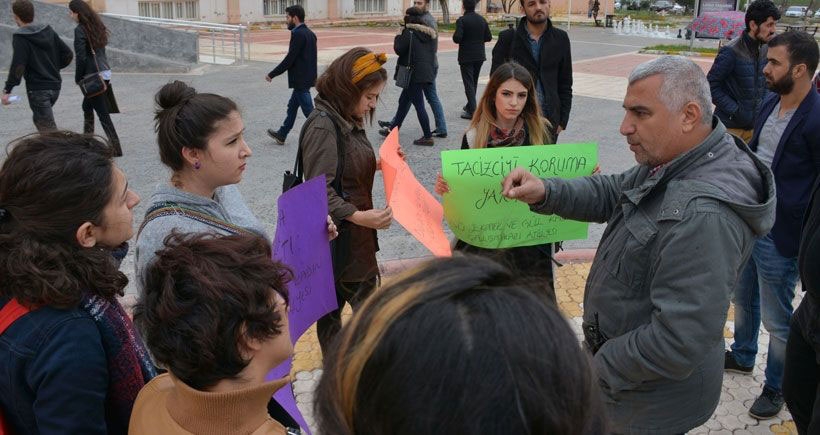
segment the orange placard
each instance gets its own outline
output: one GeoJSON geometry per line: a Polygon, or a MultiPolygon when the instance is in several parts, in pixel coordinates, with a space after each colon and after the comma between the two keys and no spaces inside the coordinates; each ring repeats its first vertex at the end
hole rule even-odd
{"type": "Polygon", "coordinates": [[[399,155],[398,129],[394,128],[385,140],[379,150],[388,206],[392,207],[394,218],[413,236],[436,256],[452,256],[450,243],[443,229],[443,207],[421,184],[417,179],[409,166],[399,155]]]}

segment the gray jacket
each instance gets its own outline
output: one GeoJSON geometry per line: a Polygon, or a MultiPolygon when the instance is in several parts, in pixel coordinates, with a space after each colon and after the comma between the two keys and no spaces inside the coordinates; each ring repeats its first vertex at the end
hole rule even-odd
{"type": "Polygon", "coordinates": [[[772,173],[741,143],[737,145],[717,119],[712,133],[700,145],[671,161],[650,178],[647,166],[638,166],[618,175],[597,175],[570,180],[544,179],[548,195],[544,203],[532,207],[534,211],[582,221],[608,222],[589,273],[584,296],[584,325],[596,325],[607,340],[593,357],[614,431],[627,434],[665,434],[685,432],[707,421],[718,404],[722,385],[724,350],[723,330],[733,289],[751,250],[754,238],[767,234],[774,221],[775,193],[772,173]]]}
{"type": "MultiPolygon", "coordinates": [[[[206,214],[251,231],[270,240],[263,225],[253,214],[245,203],[243,198],[236,185],[228,185],[217,188],[213,199],[189,193],[167,185],[159,185],[151,197],[147,210],[151,210],[158,204],[166,202],[173,202],[206,214]]],[[[142,275],[146,267],[155,256],[156,251],[162,249],[164,245],[164,239],[174,230],[184,233],[196,233],[205,232],[221,234],[229,234],[228,232],[182,215],[157,217],[143,226],[136,240],[135,263],[138,290],[142,293],[142,275]]]]}

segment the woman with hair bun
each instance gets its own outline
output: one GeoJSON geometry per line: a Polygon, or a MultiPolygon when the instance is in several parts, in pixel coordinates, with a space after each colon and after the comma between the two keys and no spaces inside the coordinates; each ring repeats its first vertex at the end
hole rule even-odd
{"type": "Polygon", "coordinates": [[[109,32],[98,14],[83,0],[71,0],[68,5],[71,18],[79,24],[75,27],[74,36],[75,64],[75,82],[79,83],[88,74],[99,73],[107,86],[107,90],[102,94],[91,97],[84,97],[82,104],[84,120],[83,133],[90,134],[94,132],[94,114],[95,110],[109,142],[115,151],[115,156],[123,156],[120,142],[110,114],[119,112],[110,82],[111,78],[111,71],[107,58],[105,48],[108,42],[109,32]]]}
{"type": "Polygon", "coordinates": [[[601,396],[589,357],[581,348],[566,319],[540,292],[519,284],[509,270],[490,260],[475,255],[433,260],[386,283],[368,299],[341,332],[329,358],[325,359],[324,372],[315,392],[314,411],[320,433],[339,435],[389,434],[394,435],[434,434],[531,435],[597,435],[607,433],[601,396]]]}
{"type": "MultiPolygon", "coordinates": [[[[145,293],[144,272],[171,233],[175,231],[182,233],[213,233],[223,235],[255,235],[270,241],[263,225],[247,206],[237,186],[242,178],[252,151],[244,139],[245,127],[237,105],[229,98],[209,93],[198,93],[195,89],[180,81],[174,81],[163,86],[156,95],[155,126],[161,161],[173,171],[169,184],[158,186],[152,195],[143,221],[138,232],[135,265],[140,295],[145,293]]],[[[270,412],[274,418],[289,427],[299,426],[274,400],[270,401],[270,412]]],[[[328,216],[328,232],[330,240],[336,236],[335,225],[328,216]]]]}
{"type": "Polygon", "coordinates": [[[134,401],[143,385],[157,374],[140,338],[118,300],[128,282],[113,255],[124,256],[124,244],[133,234],[133,209],[141,200],[128,186],[125,175],[112,161],[111,148],[92,137],[58,132],[53,134],[28,136],[12,144],[0,174],[0,330],[0,364],[0,412],[14,434],[64,433],[89,435],[126,434],[134,401]]]}
{"type": "Polygon", "coordinates": [[[386,55],[374,53],[365,48],[359,47],[350,50],[332,62],[316,82],[315,109],[305,121],[299,140],[306,180],[322,174],[326,177],[329,212],[339,229],[339,237],[333,244],[333,267],[338,309],[321,318],[317,324],[318,337],[323,353],[327,352],[329,345],[341,326],[341,310],[346,300],[355,310],[377,284],[379,271],[375,256],[378,249],[376,230],[388,228],[392,221],[392,211],[389,206],[383,209],[374,208],[372,192],[374,176],[380,166],[364,128],[366,120],[372,122],[376,104],[387,79],[387,74],[383,66],[387,59],[386,55]]]}

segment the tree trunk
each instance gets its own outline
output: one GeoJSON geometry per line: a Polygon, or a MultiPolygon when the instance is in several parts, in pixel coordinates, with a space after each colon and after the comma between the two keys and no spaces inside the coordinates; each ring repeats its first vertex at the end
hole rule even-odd
{"type": "Polygon", "coordinates": [[[449,9],[448,0],[439,0],[442,11],[444,24],[450,24],[450,16],[449,9]]]}

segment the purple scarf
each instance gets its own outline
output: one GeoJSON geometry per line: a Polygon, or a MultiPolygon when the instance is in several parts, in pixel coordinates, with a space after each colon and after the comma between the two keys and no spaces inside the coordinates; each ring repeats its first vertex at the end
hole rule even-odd
{"type": "Polygon", "coordinates": [[[138,393],[147,382],[157,375],[157,369],[153,364],[143,343],[126,312],[116,300],[108,300],[98,296],[85,296],[79,307],[88,313],[94,320],[100,333],[107,360],[109,381],[106,403],[106,417],[109,434],[126,434],[132,409],[138,393]]]}

